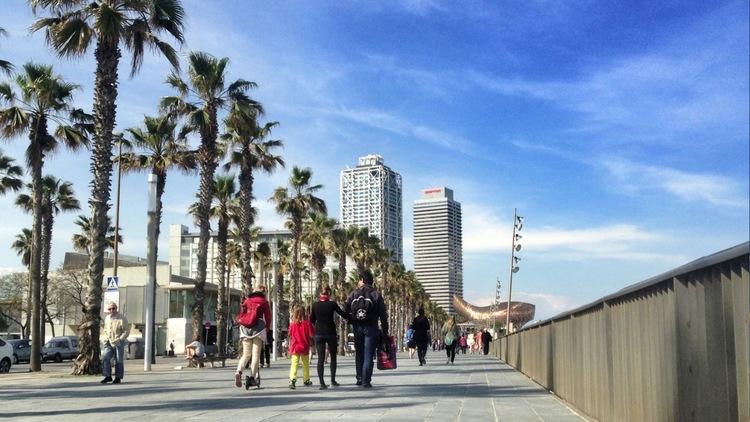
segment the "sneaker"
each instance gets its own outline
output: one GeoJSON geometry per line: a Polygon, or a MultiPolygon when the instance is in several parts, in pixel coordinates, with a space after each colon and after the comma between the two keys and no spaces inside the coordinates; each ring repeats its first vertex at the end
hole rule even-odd
{"type": "Polygon", "coordinates": [[[311,380],[306,380],[303,382],[304,386],[312,386],[313,384],[311,380]]]}
{"type": "Polygon", "coordinates": [[[118,377],[117,377],[113,380],[112,384],[119,384],[121,383],[121,379],[118,377]]]}
{"type": "Polygon", "coordinates": [[[371,383],[365,383],[361,386],[364,388],[368,388],[368,389],[373,387],[371,383]]]}
{"type": "Polygon", "coordinates": [[[319,389],[320,390],[324,390],[328,389],[328,386],[327,385],[323,383],[324,384],[320,384],[319,389]]]}
{"type": "Polygon", "coordinates": [[[293,390],[296,389],[296,379],[291,379],[289,385],[289,389],[293,390]]]}
{"type": "Polygon", "coordinates": [[[447,365],[451,363],[450,360],[451,359],[447,359],[446,363],[447,365]]]}
{"type": "Polygon", "coordinates": [[[331,380],[331,385],[334,387],[339,387],[340,385],[339,383],[334,380],[331,380]]]}
{"type": "Polygon", "coordinates": [[[362,382],[361,380],[357,380],[355,385],[358,386],[362,386],[362,382]]]}
{"type": "Polygon", "coordinates": [[[240,372],[236,372],[235,375],[235,386],[239,388],[242,386],[242,373],[240,372]]]}
{"type": "Polygon", "coordinates": [[[264,368],[264,364],[260,364],[260,368],[264,368]]]}
{"type": "Polygon", "coordinates": [[[112,382],[112,378],[108,376],[109,377],[106,377],[102,380],[100,382],[101,384],[105,384],[111,382],[112,382]]]}
{"type": "Polygon", "coordinates": [[[246,381],[248,387],[252,387],[257,386],[257,382],[255,378],[256,377],[248,377],[246,381]]]}

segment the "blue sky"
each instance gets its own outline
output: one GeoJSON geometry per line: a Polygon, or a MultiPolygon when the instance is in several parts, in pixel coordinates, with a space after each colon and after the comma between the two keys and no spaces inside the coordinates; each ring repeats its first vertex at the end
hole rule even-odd
{"type": "MultiPolygon", "coordinates": [[[[495,277],[502,278],[505,298],[513,208],[525,217],[521,270],[514,278],[514,299],[537,303],[539,319],[595,299],[624,286],[748,239],[748,53],[748,6],[746,2],[624,2],[588,1],[465,2],[470,4],[433,0],[342,2],[223,2],[221,11],[214,2],[187,0],[186,52],[195,49],[230,58],[230,77],[253,80],[260,86],[252,95],[266,106],[267,118],[282,123],[273,135],[285,141],[284,157],[289,165],[311,166],[334,216],[338,213],[338,174],[347,165],[354,165],[358,156],[377,152],[403,177],[406,266],[412,265],[412,204],[424,187],[446,185],[463,205],[465,298],[484,305],[494,294],[495,277]]],[[[0,57],[18,64],[31,60],[54,64],[57,72],[85,87],[76,96],[79,105],[90,110],[94,66],[91,54],[78,61],[58,60],[47,50],[41,34],[28,35],[32,18],[24,0],[5,3],[0,22],[11,35],[0,41],[0,57]]],[[[164,60],[149,56],[137,77],[127,80],[127,61],[123,62],[118,107],[118,129],[138,125],[144,114],[155,114],[158,98],[171,92],[162,82],[169,70],[164,60]]],[[[124,178],[123,253],[145,255],[145,174],[124,178]]],[[[197,178],[173,174],[167,181],[164,225],[192,222],[184,213],[197,188],[197,178]]],[[[88,196],[88,153],[63,153],[48,160],[47,171],[74,183],[79,199],[88,196]]],[[[288,170],[257,178],[261,226],[275,229],[283,223],[264,199],[287,178],[288,170]]],[[[0,213],[5,216],[0,239],[6,246],[30,220],[7,197],[0,198],[0,213]]],[[[52,262],[60,262],[76,230],[74,214],[58,218],[52,262]]],[[[21,267],[19,258],[7,247],[0,257],[3,272],[21,267]]],[[[5,154],[22,159],[23,139],[1,144],[5,154]]],[[[168,255],[165,235],[159,245],[163,259],[168,255]]]]}

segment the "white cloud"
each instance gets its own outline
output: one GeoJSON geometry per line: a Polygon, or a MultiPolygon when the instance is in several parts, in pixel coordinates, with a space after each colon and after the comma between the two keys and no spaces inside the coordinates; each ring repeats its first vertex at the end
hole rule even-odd
{"type": "Polygon", "coordinates": [[[621,159],[608,159],[602,161],[602,165],[623,190],[629,193],[638,193],[656,190],[664,191],[685,201],[691,202],[695,201],[723,207],[747,209],[748,205],[747,195],[735,181],[723,176],[708,174],[691,173],[667,167],[660,167],[635,163],[621,159]]]}
{"type": "MultiPolygon", "coordinates": [[[[614,223],[599,226],[574,228],[547,226],[532,226],[526,225],[521,233],[522,237],[521,242],[524,253],[543,255],[548,258],[577,261],[600,259],[635,261],[644,261],[661,260],[671,263],[678,263],[685,260],[683,256],[660,253],[643,247],[668,238],[666,235],[628,223],[614,223]]],[[[511,219],[502,217],[493,208],[473,203],[463,203],[462,207],[463,229],[463,247],[465,255],[491,251],[509,251],[512,232],[511,219]]]]}

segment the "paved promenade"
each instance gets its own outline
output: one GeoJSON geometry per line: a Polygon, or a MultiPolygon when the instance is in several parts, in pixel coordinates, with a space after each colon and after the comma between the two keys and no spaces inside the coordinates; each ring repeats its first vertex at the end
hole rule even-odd
{"type": "Polygon", "coordinates": [[[454,366],[447,366],[441,352],[429,352],[427,367],[419,367],[416,360],[400,354],[399,367],[396,371],[375,371],[373,378],[374,389],[366,390],[354,386],[353,358],[340,358],[338,380],[343,386],[322,391],[318,390],[313,361],[313,387],[298,386],[296,391],[288,390],[288,360],[281,359],[271,368],[262,369],[263,389],[250,391],[233,387],[233,368],[173,369],[183,362],[180,358],[160,359],[155,372],[142,373],[142,361],[127,361],[125,382],[120,385],[98,385],[99,377],[74,377],[62,372],[4,374],[0,376],[0,419],[31,420],[125,420],[156,421],[178,420],[291,421],[309,420],[390,421],[584,421],[561,402],[516,371],[496,360],[478,356],[458,355],[454,366]]]}

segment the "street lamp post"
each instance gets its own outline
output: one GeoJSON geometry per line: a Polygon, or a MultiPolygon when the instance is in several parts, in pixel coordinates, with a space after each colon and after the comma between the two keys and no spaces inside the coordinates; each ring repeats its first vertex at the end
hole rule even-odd
{"type": "Polygon", "coordinates": [[[522,237],[517,232],[521,231],[523,224],[523,218],[517,214],[517,209],[514,207],[514,220],[512,236],[512,242],[509,275],[509,285],[508,300],[506,308],[506,323],[505,327],[507,336],[510,332],[510,319],[512,291],[513,274],[519,271],[517,264],[521,259],[515,256],[515,252],[520,251],[522,245],[518,242],[522,237]]]}
{"type": "Polygon", "coordinates": [[[118,163],[115,206],[115,227],[113,253],[113,276],[117,277],[118,273],[119,255],[118,256],[119,230],[120,208],[121,185],[122,165],[122,146],[123,140],[121,135],[118,140],[118,163]]]}
{"type": "Polygon", "coordinates": [[[278,337],[279,335],[278,330],[279,324],[278,320],[279,314],[280,298],[282,291],[278,282],[279,251],[276,245],[271,246],[272,272],[272,289],[273,293],[272,318],[273,333],[272,352],[272,359],[274,363],[277,359],[278,353],[278,337]]]}
{"type": "Polygon", "coordinates": [[[145,327],[144,334],[145,336],[144,371],[151,371],[152,356],[153,348],[155,309],[156,259],[157,261],[156,251],[157,209],[156,186],[158,177],[154,174],[149,174],[148,179],[148,218],[147,233],[148,237],[147,242],[147,256],[148,278],[146,287],[145,308],[145,327]]]}

